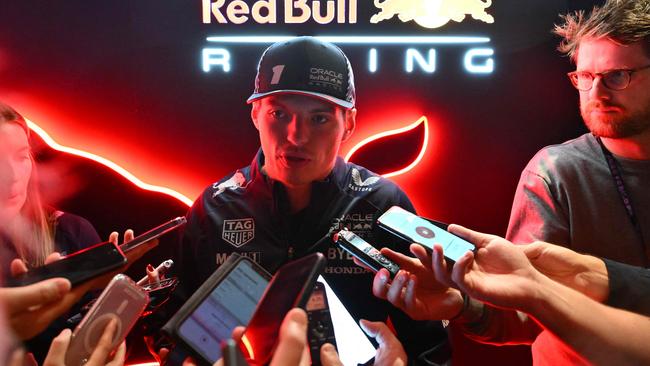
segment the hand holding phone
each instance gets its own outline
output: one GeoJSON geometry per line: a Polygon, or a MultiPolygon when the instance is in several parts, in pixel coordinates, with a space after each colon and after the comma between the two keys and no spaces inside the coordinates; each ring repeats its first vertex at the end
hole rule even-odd
{"type": "Polygon", "coordinates": [[[330,313],[327,297],[324,285],[320,282],[316,282],[306,306],[306,310],[308,319],[308,330],[307,335],[310,351],[312,365],[321,365],[320,354],[320,348],[326,343],[331,343],[336,349],[336,339],[334,331],[334,327],[330,313]]]}
{"type": "Polygon", "coordinates": [[[247,257],[233,253],[201,286],[179,310],[165,325],[162,330],[166,335],[176,340],[177,345],[183,348],[205,364],[212,364],[222,357],[220,346],[222,341],[231,338],[233,329],[237,326],[247,325],[271,277],[264,269],[247,257]]]}
{"type": "Polygon", "coordinates": [[[109,242],[104,242],[71,254],[51,263],[33,269],[23,274],[7,280],[7,286],[23,286],[38,282],[47,279],[58,277],[67,278],[71,283],[73,287],[93,278],[100,276],[122,266],[127,263],[127,259],[116,244],[109,242]]]}
{"type": "Polygon", "coordinates": [[[438,243],[442,245],[444,256],[451,261],[455,262],[467,252],[476,250],[475,245],[440,228],[423,218],[416,215],[398,206],[393,206],[378,218],[377,222],[381,228],[407,241],[420,244],[428,250],[432,252],[434,244],[438,243]]]}
{"type": "Polygon", "coordinates": [[[289,310],[295,307],[304,308],[310,295],[317,278],[324,269],[326,260],[321,253],[315,253],[282,265],[274,275],[264,293],[248,325],[240,343],[240,347],[245,356],[255,365],[263,365],[269,362],[278,341],[278,335],[282,321],[289,310]]]}
{"type": "Polygon", "coordinates": [[[149,301],[147,293],[133,282],[129,277],[119,274],[114,277],[73,332],[64,363],[69,366],[82,365],[86,363],[96,347],[109,322],[114,321],[116,329],[110,349],[115,349],[125,338],[144,310],[149,301]]]}

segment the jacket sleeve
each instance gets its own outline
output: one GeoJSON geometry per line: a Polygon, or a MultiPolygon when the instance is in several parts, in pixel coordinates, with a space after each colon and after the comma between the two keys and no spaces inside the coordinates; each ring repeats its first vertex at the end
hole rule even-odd
{"type": "Polygon", "coordinates": [[[606,304],[618,308],[650,316],[650,270],[645,268],[637,267],[604,259],[608,274],[610,291],[606,304]]]}

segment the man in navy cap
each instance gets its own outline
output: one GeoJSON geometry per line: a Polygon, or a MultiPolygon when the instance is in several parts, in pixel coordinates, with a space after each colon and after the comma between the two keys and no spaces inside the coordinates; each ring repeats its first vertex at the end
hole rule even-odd
{"type": "Polygon", "coordinates": [[[250,165],[238,170],[207,188],[190,209],[179,257],[179,277],[185,294],[192,294],[233,251],[248,256],[272,273],[284,263],[314,252],[322,252],[327,258],[325,278],[354,317],[387,322],[393,326],[411,361],[415,364],[431,346],[446,341],[446,333],[438,323],[415,321],[387,302],[372,296],[372,273],[354,264],[352,257],[335,246],[329,236],[332,231],[347,227],[379,248],[393,245],[392,240],[374,228],[373,222],[384,211],[395,204],[414,212],[414,207],[402,190],[393,183],[357,165],[345,162],[338,154],[340,145],[352,135],[356,124],[355,91],[352,69],[346,55],[336,46],[311,37],[299,37],[273,44],[263,54],[258,66],[254,92],[247,101],[252,105],[251,118],[260,135],[261,147],[250,165]]]}

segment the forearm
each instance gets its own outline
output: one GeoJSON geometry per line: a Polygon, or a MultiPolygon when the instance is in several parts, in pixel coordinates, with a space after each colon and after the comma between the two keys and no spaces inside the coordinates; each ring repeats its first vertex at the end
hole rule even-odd
{"type": "Polygon", "coordinates": [[[580,355],[593,363],[606,365],[615,364],[650,364],[650,353],[647,339],[645,335],[650,333],[650,318],[605,306],[590,299],[586,296],[563,285],[544,277],[536,288],[535,294],[522,309],[539,321],[543,327],[550,331],[580,355]]]}

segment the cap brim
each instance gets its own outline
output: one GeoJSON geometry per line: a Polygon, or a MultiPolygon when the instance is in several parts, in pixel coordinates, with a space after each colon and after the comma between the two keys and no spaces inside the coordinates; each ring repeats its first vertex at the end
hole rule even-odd
{"type": "Polygon", "coordinates": [[[250,96],[247,100],[247,104],[249,104],[256,100],[272,95],[279,94],[290,94],[310,96],[332,103],[347,109],[350,109],[354,107],[354,103],[337,98],[336,98],[326,94],[314,92],[298,90],[275,90],[270,92],[262,93],[255,93],[250,96]]]}

